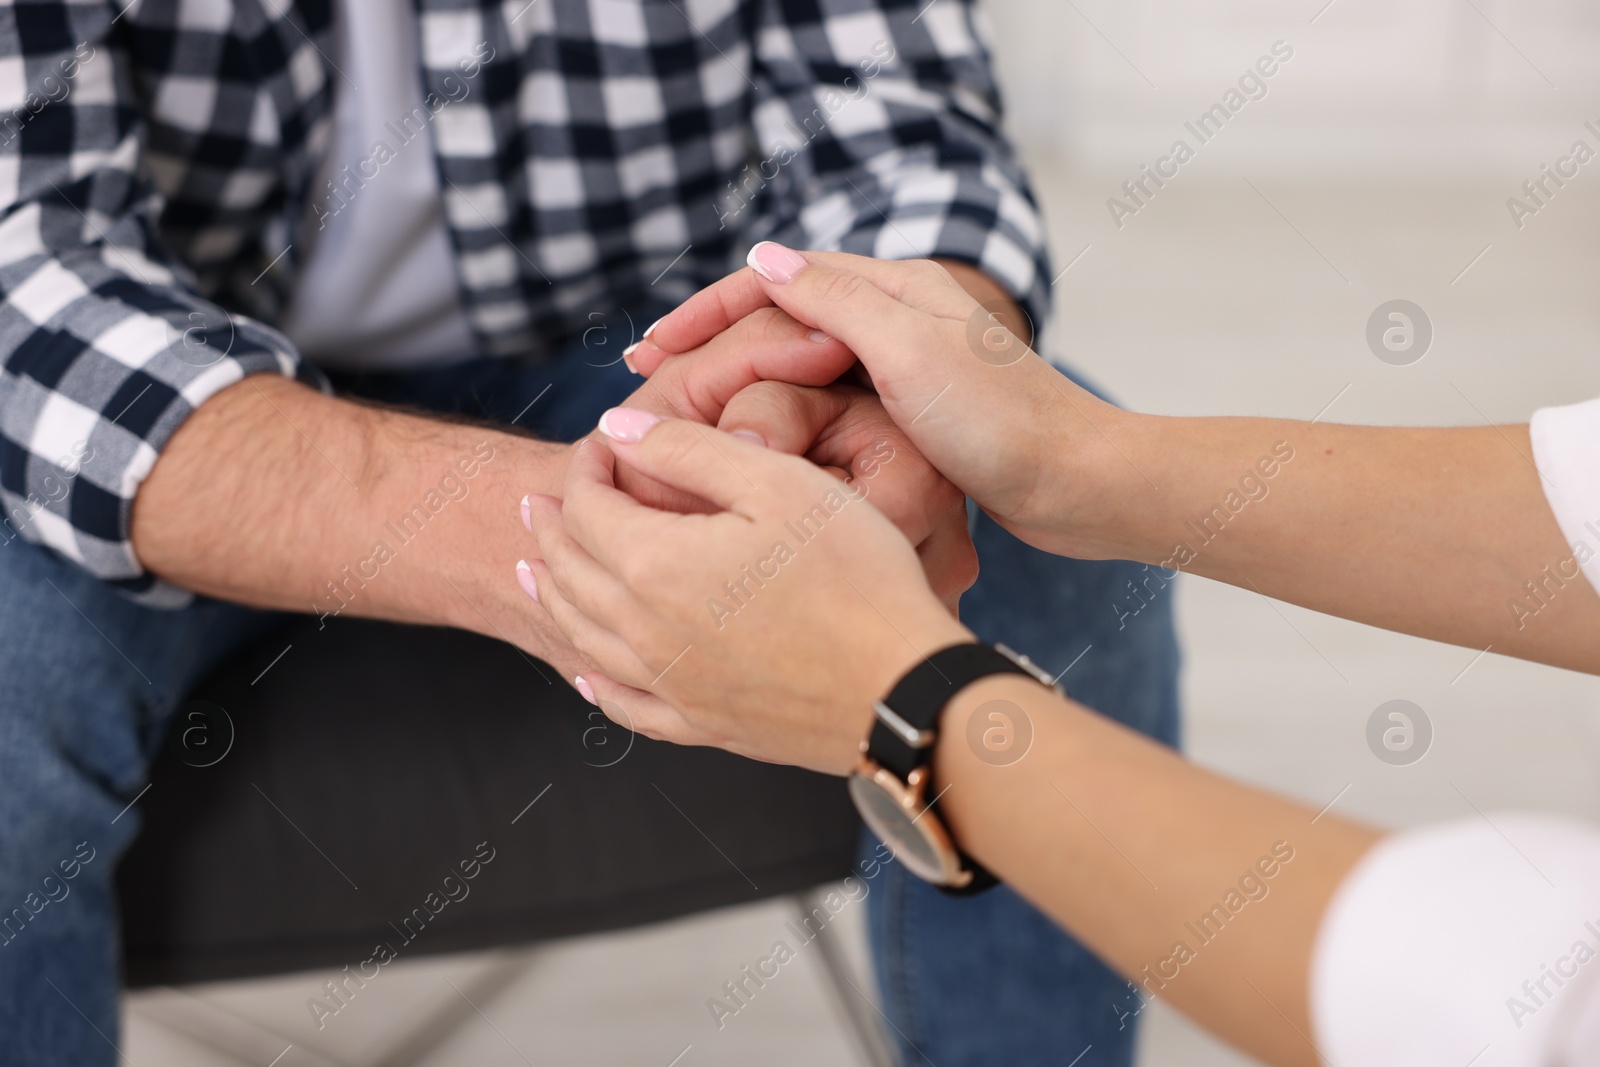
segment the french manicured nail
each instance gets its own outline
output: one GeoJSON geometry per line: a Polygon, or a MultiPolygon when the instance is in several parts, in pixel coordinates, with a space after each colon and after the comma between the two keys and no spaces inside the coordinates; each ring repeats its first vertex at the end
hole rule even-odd
{"type": "Polygon", "coordinates": [[[747,263],[756,272],[769,281],[779,284],[789,284],[809,263],[798,253],[772,241],[762,241],[753,247],[747,257],[747,263]]]}
{"type": "Polygon", "coordinates": [[[662,316],[650,324],[641,335],[641,340],[649,338],[651,334],[660,324],[666,316],[662,316]]]}
{"type": "Polygon", "coordinates": [[[535,602],[539,601],[537,585],[527,561],[519,560],[516,567],[517,581],[522,590],[535,602]]]}
{"type": "Polygon", "coordinates": [[[639,342],[635,342],[624,349],[622,356],[622,360],[629,371],[635,374],[639,373],[635,365],[632,361],[632,355],[643,341],[639,342]]]}
{"type": "Polygon", "coordinates": [[[814,329],[808,333],[807,338],[812,342],[818,344],[824,344],[831,340],[830,335],[821,330],[814,329]]]}
{"type": "Polygon", "coordinates": [[[528,532],[532,533],[533,531],[531,520],[531,506],[530,497],[526,495],[521,499],[520,506],[520,512],[522,521],[528,532]]]}
{"type": "Polygon", "coordinates": [[[747,441],[763,448],[768,447],[765,439],[759,434],[753,431],[746,429],[732,430],[730,435],[736,438],[747,441]]]}
{"type": "Polygon", "coordinates": [[[587,701],[592,704],[597,705],[597,700],[590,684],[582,676],[577,676],[574,680],[575,687],[580,695],[587,701]]]}
{"type": "Polygon", "coordinates": [[[599,420],[598,429],[604,434],[614,440],[624,443],[634,443],[640,441],[650,429],[662,421],[659,416],[643,410],[617,406],[606,411],[599,420]]]}

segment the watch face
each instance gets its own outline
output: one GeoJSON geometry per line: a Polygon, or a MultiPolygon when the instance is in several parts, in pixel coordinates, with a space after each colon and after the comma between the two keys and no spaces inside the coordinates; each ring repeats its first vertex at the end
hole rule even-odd
{"type": "Polygon", "coordinates": [[[858,772],[849,778],[848,785],[851,796],[864,821],[875,834],[892,848],[896,856],[912,873],[925,880],[940,885],[953,884],[960,872],[958,860],[934,815],[906,810],[904,784],[884,772],[872,777],[858,772]]]}

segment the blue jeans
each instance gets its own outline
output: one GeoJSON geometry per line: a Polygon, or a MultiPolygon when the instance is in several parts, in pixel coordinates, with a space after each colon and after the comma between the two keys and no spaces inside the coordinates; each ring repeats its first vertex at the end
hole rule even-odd
{"type": "MultiPolygon", "coordinates": [[[[138,799],[152,761],[175,708],[204,674],[230,652],[280,621],[280,616],[203,598],[181,612],[139,608],[72,565],[0,528],[0,1039],[6,1064],[112,1065],[117,1060],[118,952],[112,869],[140,826],[138,799]]],[[[1079,1066],[1129,1062],[1132,1030],[1117,1032],[1113,1004],[1125,992],[1121,982],[1068,937],[1004,888],[970,900],[948,899],[890,864],[872,886],[870,913],[880,977],[891,1020],[908,1041],[907,1064],[1067,1063],[1088,1043],[1095,1049],[1079,1066]]],[[[1113,607],[1128,567],[1059,560],[1028,549],[982,518],[975,529],[985,573],[964,604],[967,619],[986,639],[1006,641],[1059,671],[1093,643],[1064,679],[1077,696],[1169,741],[1176,732],[1175,653],[1167,604],[1153,604],[1119,632],[1113,607]]],[[[617,337],[591,331],[588,344],[542,366],[489,359],[405,376],[372,376],[343,384],[375,399],[512,422],[549,438],[572,439],[588,431],[602,411],[639,384],[619,363],[617,337]]]]}

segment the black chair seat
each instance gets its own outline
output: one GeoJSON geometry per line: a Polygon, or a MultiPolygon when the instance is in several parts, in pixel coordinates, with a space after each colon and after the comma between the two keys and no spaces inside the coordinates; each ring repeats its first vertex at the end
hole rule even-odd
{"type": "Polygon", "coordinates": [[[859,825],[839,779],[656,742],[622,731],[560,683],[554,671],[502,643],[455,631],[350,620],[302,620],[241,653],[197,689],[180,712],[139,805],[146,826],[118,870],[127,982],[132,986],[203,981],[362,964],[386,945],[395,957],[461,951],[624,927],[786,893],[845,875],[853,859],[859,825]],[[262,666],[287,644],[293,649],[252,685],[262,666]]]}

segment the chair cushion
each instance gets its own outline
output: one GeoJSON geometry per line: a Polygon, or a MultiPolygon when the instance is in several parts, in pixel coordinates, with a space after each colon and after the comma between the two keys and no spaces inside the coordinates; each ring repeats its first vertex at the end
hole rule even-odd
{"type": "Polygon", "coordinates": [[[647,740],[610,724],[543,665],[508,645],[461,632],[356,620],[302,620],[243,651],[199,686],[178,714],[140,805],[145,829],[118,869],[127,980],[131,986],[213,980],[360,963],[378,956],[451,952],[625,927],[796,890],[847,874],[860,828],[840,779],[647,740]],[[262,666],[287,644],[293,649],[252,685],[262,666]]]}

